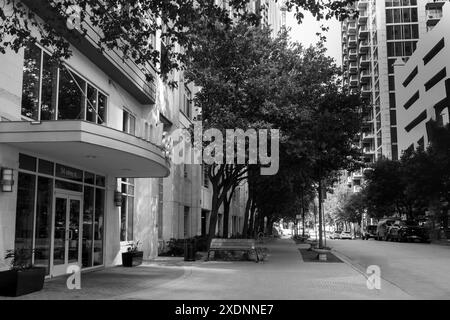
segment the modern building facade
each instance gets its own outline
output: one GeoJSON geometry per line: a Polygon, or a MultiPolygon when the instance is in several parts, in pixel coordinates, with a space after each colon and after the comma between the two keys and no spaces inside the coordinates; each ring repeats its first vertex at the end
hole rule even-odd
{"type": "MultiPolygon", "coordinates": [[[[161,142],[163,124],[160,119],[161,82],[156,75],[155,66],[147,65],[148,71],[155,73],[155,82],[148,82],[143,73],[131,60],[122,61],[121,53],[110,50],[100,55],[93,38],[97,35],[95,28],[89,28],[88,37],[81,36],[70,45],[74,55],[60,66],[50,63],[48,49],[40,44],[32,44],[16,53],[8,51],[0,56],[1,69],[0,74],[0,165],[3,171],[12,171],[11,192],[0,192],[0,268],[7,268],[3,259],[6,250],[23,248],[34,250],[31,259],[33,265],[46,267],[48,277],[65,274],[69,265],[77,265],[86,270],[121,263],[121,252],[126,250],[130,242],[140,240],[141,248],[147,258],[157,253],[154,229],[157,220],[158,188],[158,179],[169,176],[171,166],[161,142]]],[[[26,3],[41,19],[49,13],[35,1],[26,3]]]]}
{"type": "Polygon", "coordinates": [[[429,142],[428,125],[431,120],[435,121],[440,125],[445,125],[449,123],[450,92],[450,82],[449,75],[450,69],[449,50],[450,36],[450,3],[440,3],[438,10],[434,5],[433,13],[442,20],[438,23],[433,22],[433,28],[418,42],[416,50],[407,62],[400,59],[394,64],[395,78],[398,127],[398,144],[400,153],[409,148],[421,148],[425,149],[429,142]]]}
{"type": "MultiPolygon", "coordinates": [[[[0,270],[8,268],[4,257],[7,250],[24,248],[33,250],[31,261],[34,265],[46,267],[48,278],[65,274],[69,265],[79,265],[84,271],[121,264],[121,253],[127,250],[130,244],[138,242],[145,259],[154,258],[165,249],[170,238],[182,239],[208,234],[212,189],[201,165],[171,164],[163,139],[178,129],[190,127],[199,112],[191,100],[199,89],[185,81],[180,71],[170,75],[179,83],[176,89],[171,88],[160,79],[156,71],[158,66],[146,65],[147,70],[154,74],[154,80],[149,82],[139,67],[130,60],[123,61],[121,53],[108,50],[100,54],[93,39],[98,35],[94,27],[88,26],[88,37],[78,37],[71,45],[73,56],[58,67],[50,63],[48,48],[38,43],[22,49],[17,53],[9,51],[0,55],[0,164],[1,171],[0,210],[0,270]]],[[[228,237],[242,233],[247,189],[244,185],[237,188],[231,202],[228,237]]],[[[41,18],[49,14],[38,1],[22,1],[41,18]]],[[[216,234],[223,237],[223,208],[221,208],[216,234]]],[[[160,50],[164,43],[156,32],[153,45],[160,50]]]]}
{"type": "MultiPolygon", "coordinates": [[[[443,2],[437,2],[421,0],[405,0],[383,1],[366,0],[355,2],[353,9],[359,12],[356,18],[348,19],[342,23],[342,40],[343,52],[344,84],[351,92],[358,92],[370,102],[370,113],[366,116],[361,137],[361,146],[363,153],[363,161],[370,164],[380,158],[399,159],[398,123],[396,99],[396,88],[394,76],[394,63],[398,57],[406,61],[416,49],[418,40],[426,36],[428,31],[432,29],[441,16],[440,10],[443,2]]],[[[356,172],[353,181],[360,184],[363,176],[362,172],[356,172]]]]}

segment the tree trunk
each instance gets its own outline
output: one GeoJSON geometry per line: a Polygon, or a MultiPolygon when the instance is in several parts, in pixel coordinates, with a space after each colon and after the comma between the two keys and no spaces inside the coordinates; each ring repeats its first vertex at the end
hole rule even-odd
{"type": "Polygon", "coordinates": [[[257,219],[255,212],[256,214],[256,205],[255,201],[252,201],[250,212],[250,222],[249,235],[251,238],[254,237],[255,233],[256,217],[257,219]]]}
{"type": "Polygon", "coordinates": [[[223,208],[224,208],[223,228],[223,237],[225,238],[229,238],[229,216],[230,206],[230,202],[227,198],[229,197],[225,197],[223,204],[224,204],[223,208]]]}
{"type": "Polygon", "coordinates": [[[318,190],[319,206],[319,215],[318,213],[319,219],[319,248],[323,248],[322,229],[322,182],[323,181],[319,180],[318,190]]]}
{"type": "Polygon", "coordinates": [[[249,227],[250,212],[252,199],[251,201],[250,193],[249,196],[247,200],[246,205],[244,217],[244,221],[243,232],[242,230],[243,237],[248,237],[249,227]]]}
{"type": "Polygon", "coordinates": [[[224,199],[223,194],[220,194],[215,185],[213,183],[212,202],[212,206],[210,216],[209,232],[208,237],[208,251],[210,246],[211,240],[215,237],[217,220],[218,220],[218,212],[221,205],[224,199]]]}
{"type": "Polygon", "coordinates": [[[301,194],[301,205],[302,223],[302,236],[304,239],[305,235],[305,217],[304,200],[304,191],[302,187],[301,194]]]}

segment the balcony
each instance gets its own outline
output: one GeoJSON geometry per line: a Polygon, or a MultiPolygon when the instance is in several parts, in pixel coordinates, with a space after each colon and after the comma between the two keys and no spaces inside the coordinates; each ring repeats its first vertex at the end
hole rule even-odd
{"type": "Polygon", "coordinates": [[[355,22],[350,22],[347,27],[347,33],[351,35],[355,35],[357,30],[357,27],[355,22]]]}
{"type": "Polygon", "coordinates": [[[366,40],[362,41],[360,41],[359,44],[359,52],[362,54],[367,53],[369,51],[370,47],[370,43],[366,40]]]}
{"type": "Polygon", "coordinates": [[[372,141],[375,137],[376,136],[372,133],[374,132],[364,132],[362,135],[363,142],[364,141],[372,141]]]}
{"type": "Polygon", "coordinates": [[[369,28],[365,25],[361,25],[358,30],[358,34],[360,39],[366,39],[368,37],[369,33],[369,28]]]}
{"type": "Polygon", "coordinates": [[[366,68],[370,67],[371,60],[369,55],[361,55],[359,61],[361,69],[362,68],[366,68]]]}
{"type": "Polygon", "coordinates": [[[371,95],[372,90],[371,92],[371,86],[369,84],[365,84],[361,86],[361,94],[366,97],[371,95]]]}
{"type": "Polygon", "coordinates": [[[358,54],[356,49],[350,49],[348,53],[349,60],[354,61],[356,61],[358,54]]]}
{"type": "Polygon", "coordinates": [[[368,1],[366,0],[361,0],[363,1],[358,1],[358,8],[359,10],[366,9],[368,6],[368,1]]]}
{"type": "Polygon", "coordinates": [[[351,87],[355,87],[358,86],[358,76],[356,75],[351,75],[350,78],[350,83],[349,83],[351,87]]]}
{"type": "Polygon", "coordinates": [[[351,48],[355,48],[357,44],[357,39],[356,35],[352,35],[348,36],[348,47],[351,48]]]}
{"type": "Polygon", "coordinates": [[[364,10],[360,10],[359,13],[358,20],[358,24],[363,25],[361,24],[366,24],[368,19],[368,11],[364,10]]]}
{"type": "Polygon", "coordinates": [[[374,148],[370,147],[364,147],[363,149],[363,153],[366,155],[375,155],[375,151],[376,152],[374,148]]]}
{"type": "Polygon", "coordinates": [[[358,70],[358,66],[356,62],[350,62],[349,65],[349,71],[351,74],[355,74],[358,70]]]}
{"type": "Polygon", "coordinates": [[[132,135],[101,125],[79,120],[61,120],[57,121],[28,122],[24,121],[0,122],[0,142],[34,153],[44,154],[49,157],[85,168],[116,177],[141,178],[163,178],[169,175],[170,163],[166,159],[162,148],[132,135]]]}
{"type": "Polygon", "coordinates": [[[368,70],[362,70],[360,73],[360,79],[361,83],[366,83],[370,81],[371,79],[371,72],[368,70]]]}

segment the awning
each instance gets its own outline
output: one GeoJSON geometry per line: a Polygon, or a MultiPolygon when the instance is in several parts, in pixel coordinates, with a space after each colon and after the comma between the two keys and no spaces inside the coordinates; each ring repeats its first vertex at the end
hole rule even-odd
{"type": "Polygon", "coordinates": [[[149,142],[118,130],[84,121],[79,120],[28,122],[24,121],[12,122],[0,122],[0,142],[41,155],[89,170],[118,177],[137,178],[156,178],[167,177],[170,172],[170,164],[166,159],[162,149],[149,142]]]}

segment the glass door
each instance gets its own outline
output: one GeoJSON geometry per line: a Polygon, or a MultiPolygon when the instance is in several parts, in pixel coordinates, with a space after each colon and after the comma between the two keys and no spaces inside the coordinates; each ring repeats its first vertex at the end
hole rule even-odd
{"type": "Polygon", "coordinates": [[[53,230],[54,234],[53,239],[52,276],[56,276],[66,274],[69,265],[77,265],[81,266],[81,217],[82,199],[80,195],[73,195],[72,194],[59,193],[55,193],[54,204],[55,212],[54,217],[53,230]]]}

